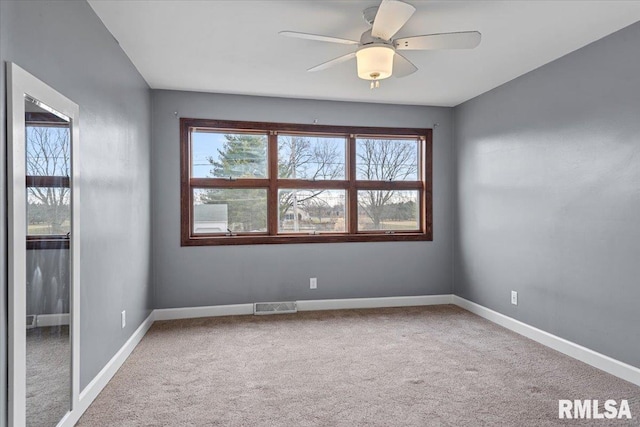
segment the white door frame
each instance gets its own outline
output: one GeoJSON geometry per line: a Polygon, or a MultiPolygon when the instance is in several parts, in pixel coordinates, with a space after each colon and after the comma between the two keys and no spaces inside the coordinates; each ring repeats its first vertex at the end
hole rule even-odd
{"type": "Polygon", "coordinates": [[[7,159],[8,215],[8,356],[9,368],[8,377],[9,387],[8,404],[9,426],[16,427],[24,426],[26,421],[26,244],[26,183],[25,94],[67,116],[70,122],[71,150],[71,184],[70,287],[71,387],[71,409],[62,419],[58,425],[62,425],[74,409],[78,408],[80,388],[79,378],[80,290],[79,175],[78,170],[79,106],[15,64],[7,62],[7,117],[10,121],[7,125],[8,141],[7,159]]]}

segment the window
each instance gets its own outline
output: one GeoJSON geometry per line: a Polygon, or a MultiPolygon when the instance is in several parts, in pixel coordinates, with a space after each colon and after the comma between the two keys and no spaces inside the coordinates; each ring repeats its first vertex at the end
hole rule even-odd
{"type": "Polygon", "coordinates": [[[183,246],[282,243],[432,240],[431,210],[431,129],[374,128],[226,121],[182,118],[181,123],[181,240],[183,246]]]}
{"type": "Polygon", "coordinates": [[[28,104],[29,108],[25,118],[27,207],[27,249],[60,249],[69,247],[70,221],[71,217],[70,202],[70,136],[68,120],[60,117],[35,105],[28,104]]]}

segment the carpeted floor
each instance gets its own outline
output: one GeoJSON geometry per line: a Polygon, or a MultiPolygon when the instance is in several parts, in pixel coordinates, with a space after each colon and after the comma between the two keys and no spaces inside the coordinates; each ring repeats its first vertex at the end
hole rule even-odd
{"type": "Polygon", "coordinates": [[[30,328],[26,332],[26,425],[32,427],[55,426],[58,422],[70,409],[71,380],[70,376],[71,354],[71,345],[68,326],[30,328]]]}
{"type": "Polygon", "coordinates": [[[306,312],[293,315],[225,317],[156,322],[123,366],[79,421],[78,426],[463,426],[640,425],[640,388],[554,351],[500,327],[455,306],[431,306],[411,308],[306,312]],[[558,399],[629,399],[633,420],[590,420],[558,421],[558,399]]]}

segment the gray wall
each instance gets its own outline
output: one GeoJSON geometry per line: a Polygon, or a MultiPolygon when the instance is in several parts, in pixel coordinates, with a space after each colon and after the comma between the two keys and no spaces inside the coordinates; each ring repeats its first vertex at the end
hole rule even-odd
{"type": "Polygon", "coordinates": [[[455,293],[465,298],[640,368],[640,24],[637,23],[461,105],[455,109],[456,129],[457,201],[455,293]],[[510,290],[519,291],[519,306],[510,305],[510,290]]]}
{"type": "Polygon", "coordinates": [[[153,246],[155,301],[156,308],[199,306],[267,301],[436,294],[449,294],[452,290],[452,154],[452,109],[254,97],[170,91],[153,91],[153,129],[154,141],[152,149],[153,246]],[[315,118],[321,124],[375,126],[430,127],[435,123],[441,124],[434,131],[434,242],[405,242],[310,244],[204,247],[180,247],[180,229],[179,120],[173,115],[177,110],[179,117],[302,123],[312,123],[315,118]],[[318,277],[318,290],[309,290],[309,277],[318,277]]]}
{"type": "MultiPolygon", "coordinates": [[[[145,82],[87,3],[83,1],[50,2],[40,1],[0,1],[2,81],[0,99],[5,100],[4,61],[13,61],[80,105],[80,114],[81,232],[81,387],[86,386],[125,342],[151,311],[152,305],[150,274],[150,164],[150,92],[145,82]],[[120,329],[120,311],[127,309],[128,326],[120,329]]],[[[1,260],[2,312],[2,391],[6,389],[6,268],[4,255],[1,260]]],[[[5,187],[6,113],[3,100],[1,121],[0,178],[3,187],[2,216],[6,214],[5,187]]],[[[2,246],[6,247],[5,229],[1,227],[0,234],[2,246]]],[[[5,406],[6,400],[4,393],[0,400],[5,406]]],[[[7,413],[3,405],[1,413],[7,413]]]]}

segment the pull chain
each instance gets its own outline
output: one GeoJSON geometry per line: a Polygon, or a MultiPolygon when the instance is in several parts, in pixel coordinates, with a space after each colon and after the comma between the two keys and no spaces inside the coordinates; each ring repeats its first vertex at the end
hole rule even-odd
{"type": "Polygon", "coordinates": [[[380,75],[379,73],[375,72],[373,73],[371,73],[370,76],[372,79],[371,83],[370,84],[370,89],[375,89],[380,87],[380,83],[379,80],[377,80],[380,75]]]}

